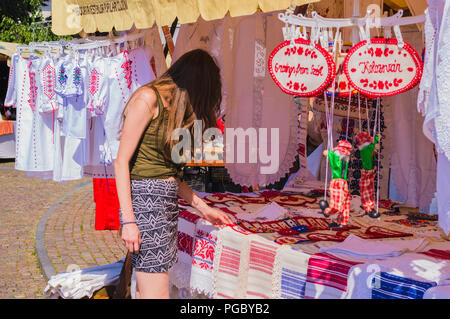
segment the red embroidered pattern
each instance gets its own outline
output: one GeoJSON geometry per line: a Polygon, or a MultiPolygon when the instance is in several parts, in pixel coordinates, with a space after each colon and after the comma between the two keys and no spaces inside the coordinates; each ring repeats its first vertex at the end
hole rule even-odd
{"type": "Polygon", "coordinates": [[[56,84],[56,76],[55,69],[49,64],[47,64],[43,71],[42,75],[43,79],[43,90],[45,95],[50,99],[52,99],[55,95],[54,89],[56,84]]]}
{"type": "Polygon", "coordinates": [[[216,237],[202,230],[198,230],[196,235],[196,239],[193,257],[192,264],[206,270],[212,270],[213,266],[214,254],[215,251],[216,237]]]}
{"type": "Polygon", "coordinates": [[[31,63],[32,65],[31,61],[29,65],[30,70],[29,74],[30,84],[30,89],[28,102],[30,106],[33,111],[35,110],[37,93],[37,89],[36,82],[35,73],[33,72],[31,72],[31,63]]]}
{"type": "Polygon", "coordinates": [[[178,250],[192,256],[193,250],[193,237],[185,233],[179,231],[178,234],[178,250]]]}
{"type": "Polygon", "coordinates": [[[91,73],[89,83],[89,91],[92,96],[93,96],[98,92],[99,86],[99,81],[100,75],[99,77],[99,72],[94,68],[91,73]]]}
{"type": "Polygon", "coordinates": [[[124,55],[126,60],[122,65],[121,67],[123,68],[125,73],[124,76],[127,82],[127,86],[129,90],[131,88],[132,80],[132,63],[127,57],[125,53],[124,55]]]}

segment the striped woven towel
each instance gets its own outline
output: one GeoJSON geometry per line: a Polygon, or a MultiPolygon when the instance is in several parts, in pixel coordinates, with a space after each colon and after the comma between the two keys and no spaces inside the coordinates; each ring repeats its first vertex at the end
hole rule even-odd
{"type": "Polygon", "coordinates": [[[433,257],[437,259],[450,260],[450,250],[431,249],[429,250],[421,253],[428,256],[433,257]]]}
{"type": "Polygon", "coordinates": [[[249,257],[248,282],[247,286],[246,297],[254,299],[259,298],[267,299],[271,298],[272,290],[272,277],[275,257],[278,249],[282,246],[276,244],[272,241],[265,239],[260,235],[251,236],[249,257]]]}
{"type": "Polygon", "coordinates": [[[236,230],[232,227],[227,227],[218,231],[216,247],[214,255],[213,276],[213,294],[214,298],[223,299],[244,298],[247,280],[247,275],[244,271],[246,267],[241,267],[241,265],[247,265],[249,256],[249,243],[248,236],[252,234],[240,228],[236,225],[236,230]]]}
{"type": "Polygon", "coordinates": [[[340,258],[328,253],[316,253],[309,259],[308,266],[307,279],[305,287],[305,298],[312,299],[330,299],[343,298],[347,289],[347,282],[350,269],[354,266],[362,263],[349,258],[348,259],[340,258]]]}
{"type": "Polygon", "coordinates": [[[290,246],[283,245],[285,246],[281,246],[275,258],[273,276],[272,290],[273,290],[272,298],[277,299],[281,298],[284,299],[303,299],[304,297],[307,273],[308,269],[308,262],[311,255],[300,250],[295,250],[290,246]]]}
{"type": "Polygon", "coordinates": [[[378,287],[372,289],[372,299],[423,299],[423,295],[428,289],[437,285],[435,282],[424,282],[420,281],[389,274],[385,272],[380,272],[374,276],[373,281],[373,285],[378,287]]]}

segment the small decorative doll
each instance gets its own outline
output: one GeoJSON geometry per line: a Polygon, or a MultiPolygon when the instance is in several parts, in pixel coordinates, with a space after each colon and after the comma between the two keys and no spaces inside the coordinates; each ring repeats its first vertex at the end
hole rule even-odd
{"type": "Polygon", "coordinates": [[[374,138],[366,132],[361,132],[356,135],[357,146],[360,151],[363,168],[361,171],[361,177],[359,183],[361,201],[361,205],[364,210],[365,214],[373,218],[377,218],[380,217],[380,213],[375,210],[374,181],[376,170],[373,164],[373,157],[376,151],[379,147],[379,137],[377,134],[374,138]]]}
{"type": "Polygon", "coordinates": [[[348,141],[340,140],[337,146],[330,151],[324,151],[324,156],[328,155],[329,160],[332,173],[332,178],[329,185],[330,195],[330,203],[324,200],[319,201],[319,205],[325,217],[330,217],[337,220],[330,223],[329,228],[339,228],[346,227],[348,223],[350,208],[350,201],[351,197],[348,188],[347,177],[349,160],[352,146],[348,141]]]}

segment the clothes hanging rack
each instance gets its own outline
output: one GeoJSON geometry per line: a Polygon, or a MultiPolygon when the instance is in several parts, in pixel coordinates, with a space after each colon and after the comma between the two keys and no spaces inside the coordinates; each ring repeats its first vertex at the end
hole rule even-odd
{"type": "Polygon", "coordinates": [[[301,14],[296,15],[288,12],[278,14],[278,18],[286,24],[315,28],[332,28],[355,27],[359,27],[368,24],[372,27],[383,27],[416,24],[425,22],[425,15],[423,14],[418,16],[408,17],[403,17],[403,10],[399,10],[397,13],[390,17],[385,17],[375,18],[371,17],[372,11],[368,11],[365,17],[361,18],[357,18],[353,17],[349,18],[326,18],[321,16],[316,12],[312,12],[312,18],[305,17],[301,14]]]}
{"type": "Polygon", "coordinates": [[[64,40],[44,42],[32,42],[27,45],[20,45],[16,47],[16,52],[21,53],[24,51],[30,51],[41,50],[45,52],[49,52],[53,49],[57,49],[60,53],[65,48],[75,51],[84,50],[95,49],[110,46],[114,44],[120,44],[141,39],[148,33],[146,32],[141,32],[131,35],[124,35],[117,38],[111,39],[100,39],[102,40],[88,38],[84,39],[74,39],[70,41],[64,40]]]}

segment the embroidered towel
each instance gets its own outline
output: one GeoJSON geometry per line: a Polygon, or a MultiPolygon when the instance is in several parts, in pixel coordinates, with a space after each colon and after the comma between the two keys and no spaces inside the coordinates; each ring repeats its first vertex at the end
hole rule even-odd
{"type": "Polygon", "coordinates": [[[257,299],[261,298],[266,299],[271,298],[272,286],[272,278],[275,258],[277,251],[281,246],[274,243],[259,236],[252,236],[250,243],[250,248],[248,270],[248,281],[246,294],[246,298],[257,299]]]}
{"type": "Polygon", "coordinates": [[[347,289],[348,275],[352,267],[363,262],[348,258],[340,258],[328,253],[319,253],[314,255],[309,259],[307,277],[305,288],[305,299],[334,299],[343,298],[347,289]]]}
{"type": "Polygon", "coordinates": [[[218,232],[217,241],[214,257],[213,276],[213,295],[215,299],[222,299],[243,298],[245,291],[247,280],[246,266],[248,268],[249,254],[249,240],[248,238],[251,233],[236,227],[236,230],[230,227],[226,227],[218,232]]]}
{"type": "Polygon", "coordinates": [[[378,280],[378,287],[372,290],[372,299],[422,299],[425,292],[430,288],[436,286],[436,282],[424,282],[402,277],[389,274],[385,272],[380,273],[375,275],[374,279],[374,285],[378,280]]]}
{"type": "Polygon", "coordinates": [[[295,250],[288,246],[281,246],[275,258],[274,264],[272,288],[272,298],[277,299],[304,299],[306,281],[308,266],[308,262],[311,255],[300,250],[295,250]]]}
{"type": "Polygon", "coordinates": [[[214,255],[216,247],[218,229],[213,226],[207,221],[202,219],[197,224],[195,235],[195,241],[192,259],[192,266],[190,280],[191,291],[197,292],[205,295],[212,299],[213,295],[213,271],[214,255]]]}

